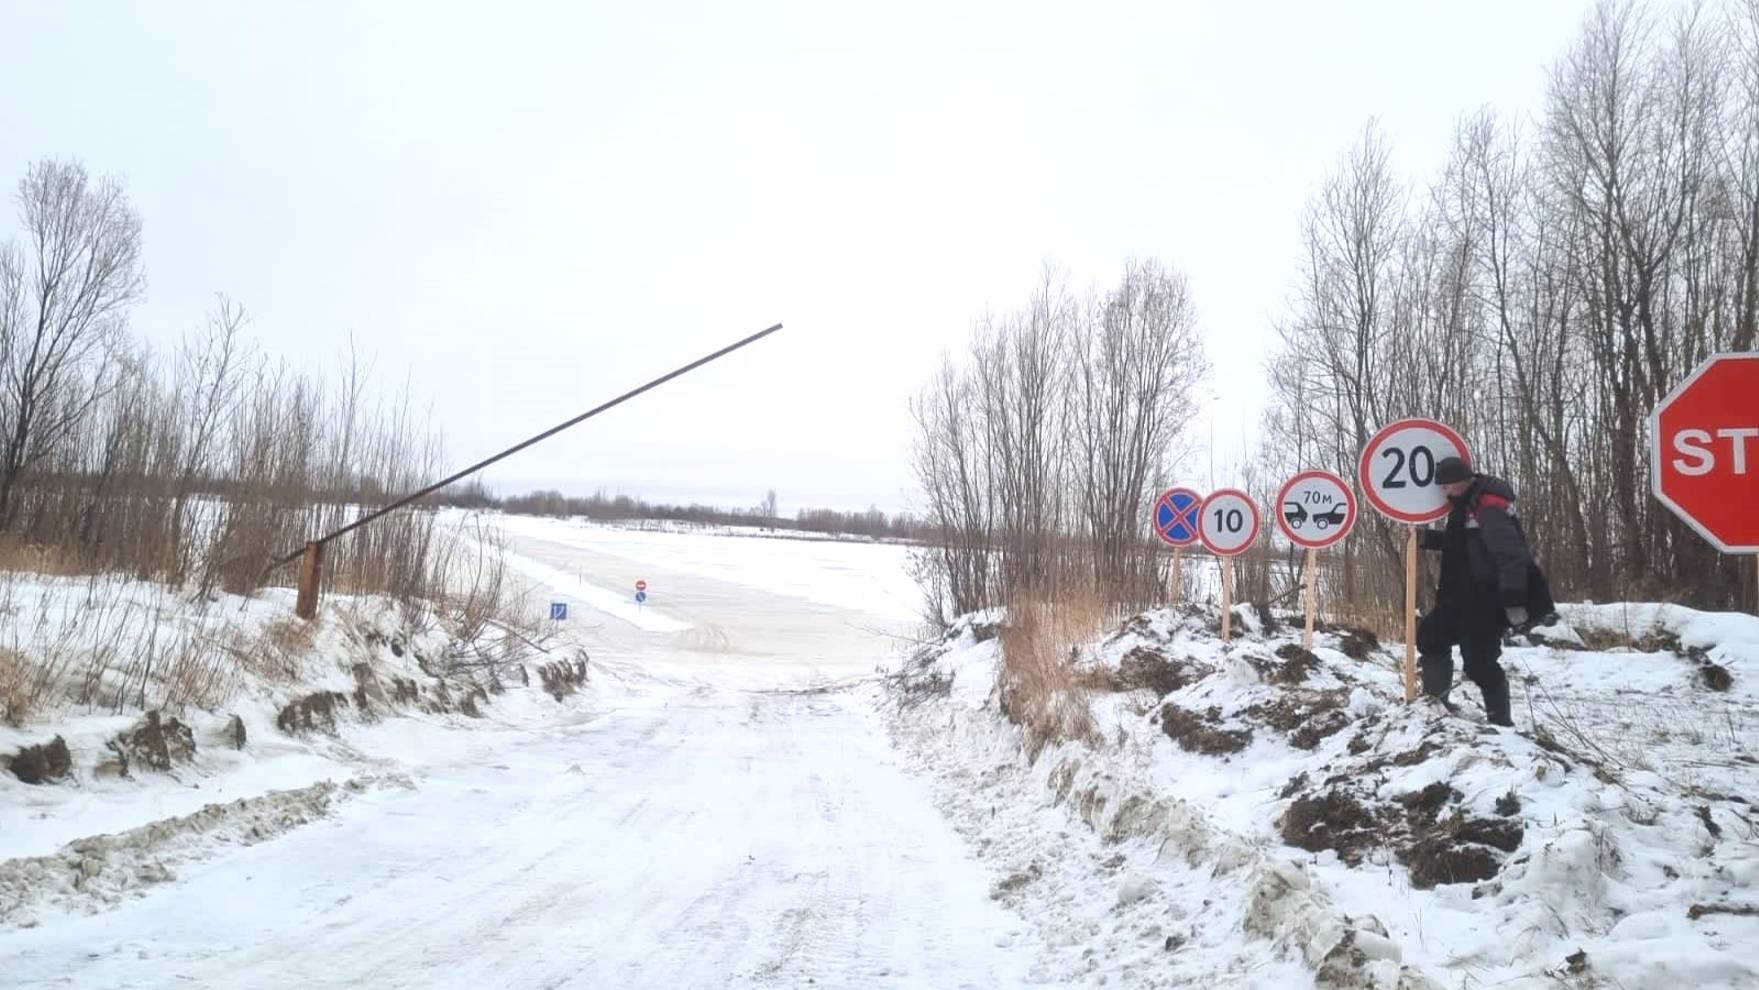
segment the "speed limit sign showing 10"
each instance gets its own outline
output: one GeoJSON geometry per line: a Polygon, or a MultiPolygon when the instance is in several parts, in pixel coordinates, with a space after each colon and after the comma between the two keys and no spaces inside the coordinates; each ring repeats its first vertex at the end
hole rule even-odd
{"type": "Polygon", "coordinates": [[[1322,549],[1340,542],[1350,531],[1356,519],[1356,501],[1348,483],[1341,477],[1329,471],[1312,470],[1299,473],[1284,484],[1273,507],[1278,527],[1289,540],[1298,546],[1309,549],[1322,549]]]}
{"type": "Polygon", "coordinates": [[[1247,494],[1236,489],[1220,489],[1209,495],[1203,502],[1200,510],[1199,533],[1202,544],[1213,553],[1222,556],[1234,556],[1248,549],[1258,537],[1261,523],[1258,507],[1247,494]]]}
{"type": "Polygon", "coordinates": [[[1362,450],[1359,463],[1359,481],[1368,502],[1384,515],[1396,521],[1416,525],[1432,522],[1449,514],[1449,504],[1445,492],[1435,481],[1436,465],[1447,457],[1470,458],[1465,442],[1454,430],[1434,420],[1414,418],[1396,421],[1384,427],[1372,437],[1362,450]]]}

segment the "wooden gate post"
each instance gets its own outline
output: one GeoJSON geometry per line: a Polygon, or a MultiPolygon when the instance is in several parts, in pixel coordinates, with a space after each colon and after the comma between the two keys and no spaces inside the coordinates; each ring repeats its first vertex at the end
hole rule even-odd
{"type": "Polygon", "coordinates": [[[309,621],[315,619],[318,603],[323,557],[323,544],[316,541],[310,541],[305,544],[300,571],[296,604],[296,615],[300,618],[309,621]]]}

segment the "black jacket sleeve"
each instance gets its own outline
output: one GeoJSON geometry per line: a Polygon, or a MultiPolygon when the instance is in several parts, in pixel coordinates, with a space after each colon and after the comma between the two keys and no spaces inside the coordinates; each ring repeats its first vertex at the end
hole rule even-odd
{"type": "Polygon", "coordinates": [[[1478,520],[1482,537],[1494,561],[1498,586],[1503,604],[1507,606],[1526,606],[1528,572],[1531,555],[1521,528],[1504,506],[1484,503],[1478,510],[1478,520]]]}
{"type": "Polygon", "coordinates": [[[1419,531],[1419,547],[1424,550],[1440,552],[1445,550],[1446,544],[1445,531],[1431,527],[1425,527],[1419,531]]]}

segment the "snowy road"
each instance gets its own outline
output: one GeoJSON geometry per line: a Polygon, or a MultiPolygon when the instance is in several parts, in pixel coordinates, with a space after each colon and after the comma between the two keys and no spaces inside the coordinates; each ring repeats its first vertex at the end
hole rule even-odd
{"type": "MultiPolygon", "coordinates": [[[[1030,928],[989,898],[992,877],[933,808],[927,784],[900,771],[877,723],[849,695],[800,688],[867,672],[885,648],[882,617],[653,566],[642,568],[668,614],[690,629],[659,633],[605,613],[594,617],[601,702],[545,724],[447,733],[467,743],[405,754],[416,788],[376,790],[346,804],[332,818],[184,870],[179,882],[99,916],[49,918],[38,928],[0,936],[8,986],[101,987],[989,987],[1020,985],[1035,953],[1030,928]]],[[[550,567],[602,576],[616,557],[522,538],[515,550],[550,567]]]]}

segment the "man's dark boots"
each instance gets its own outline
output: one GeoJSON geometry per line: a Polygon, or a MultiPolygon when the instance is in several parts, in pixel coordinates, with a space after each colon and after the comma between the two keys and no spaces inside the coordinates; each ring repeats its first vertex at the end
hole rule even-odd
{"type": "Polygon", "coordinates": [[[1510,692],[1506,675],[1480,684],[1488,720],[1492,725],[1512,727],[1510,692]]]}
{"type": "Polygon", "coordinates": [[[1448,700],[1453,678],[1453,664],[1451,656],[1424,655],[1419,658],[1419,666],[1422,687],[1424,694],[1450,707],[1448,700]]]}

